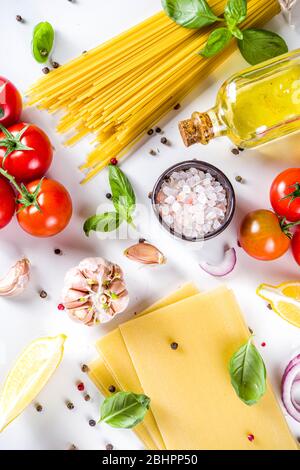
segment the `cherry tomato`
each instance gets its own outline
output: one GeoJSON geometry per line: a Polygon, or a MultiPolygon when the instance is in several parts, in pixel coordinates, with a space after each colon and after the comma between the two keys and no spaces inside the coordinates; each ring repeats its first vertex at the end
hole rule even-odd
{"type": "Polygon", "coordinates": [[[300,168],[289,168],[278,175],[274,180],[271,186],[270,193],[270,200],[273,208],[276,213],[281,216],[292,222],[300,220],[300,168]]]}
{"type": "Polygon", "coordinates": [[[36,180],[27,184],[24,192],[18,196],[18,201],[23,200],[24,202],[19,202],[17,218],[20,225],[25,231],[34,236],[41,237],[49,237],[57,234],[63,230],[69,223],[72,213],[72,202],[69,193],[62,184],[50,179],[45,178],[40,180],[36,180]]]}
{"type": "Polygon", "coordinates": [[[0,124],[6,127],[11,125],[19,121],[22,110],[22,99],[20,94],[16,87],[8,80],[5,78],[0,76],[0,124]]]}
{"type": "Polygon", "coordinates": [[[288,249],[290,244],[290,240],[286,233],[284,233],[284,227],[281,227],[280,222],[276,214],[271,211],[262,209],[251,212],[245,216],[240,227],[239,242],[243,249],[251,256],[260,260],[273,260],[283,255],[288,249]]]}
{"type": "Polygon", "coordinates": [[[11,220],[14,214],[16,205],[15,198],[15,194],[10,184],[4,178],[0,177],[0,229],[6,226],[11,220]]]}
{"type": "Polygon", "coordinates": [[[10,127],[4,132],[0,132],[0,162],[5,170],[11,175],[15,177],[17,181],[24,182],[29,182],[44,176],[51,164],[53,155],[52,146],[48,137],[41,129],[34,125],[21,122],[10,127]]]}
{"type": "Polygon", "coordinates": [[[298,226],[297,226],[293,235],[291,245],[292,251],[294,258],[298,265],[300,265],[300,227],[298,226]]]}

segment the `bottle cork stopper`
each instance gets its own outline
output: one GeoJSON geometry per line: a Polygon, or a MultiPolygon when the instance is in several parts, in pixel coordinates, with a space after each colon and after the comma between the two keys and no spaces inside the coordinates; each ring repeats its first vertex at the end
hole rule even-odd
{"type": "Polygon", "coordinates": [[[191,118],[186,120],[180,121],[178,125],[180,133],[184,143],[184,145],[188,147],[198,142],[199,140],[198,131],[194,124],[194,122],[191,118]]]}

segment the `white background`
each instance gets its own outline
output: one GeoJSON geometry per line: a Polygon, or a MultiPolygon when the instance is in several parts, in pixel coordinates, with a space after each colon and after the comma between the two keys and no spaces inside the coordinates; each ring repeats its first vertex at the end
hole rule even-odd
{"type": "MultiPolygon", "coordinates": [[[[62,146],[63,138],[54,132],[57,118],[33,109],[24,111],[24,119],[36,123],[47,132],[56,150],[50,175],[59,180],[70,190],[74,204],[74,214],[71,225],[60,235],[51,239],[34,239],[22,231],[15,220],[0,233],[0,277],[20,255],[25,254],[32,263],[32,282],[26,293],[17,299],[0,299],[0,376],[1,382],[22,349],[35,338],[65,332],[69,337],[64,358],[58,370],[37,399],[45,409],[39,414],[32,405],[0,435],[0,449],[66,449],[72,442],[82,449],[104,449],[107,443],[112,443],[116,449],[137,449],[142,447],[131,431],[118,431],[105,426],[89,427],[88,419],[98,419],[101,396],[80,370],[80,365],[95,356],[94,344],[95,340],[142,308],[179,287],[184,281],[195,280],[201,289],[211,288],[219,283],[200,270],[197,263],[201,257],[215,262],[220,259],[226,244],[236,247],[236,231],[241,217],[249,210],[269,207],[268,192],[271,181],[279,171],[296,164],[297,152],[291,152],[287,142],[277,145],[271,159],[261,152],[247,151],[237,157],[232,155],[230,142],[224,138],[203,147],[184,148],[177,130],[177,121],[190,115],[193,110],[205,110],[213,105],[217,90],[225,78],[247,65],[239,54],[235,53],[226,62],[183,102],[180,111],[172,111],[161,125],[172,145],[168,147],[161,145],[159,135],[149,138],[121,166],[130,178],[136,191],[138,201],[151,209],[147,194],[162,171],[174,163],[193,158],[206,160],[223,170],[234,184],[237,196],[237,210],[230,228],[218,238],[205,243],[205,250],[195,252],[161,232],[155,223],[147,224],[143,221],[139,227],[140,235],[157,244],[169,259],[167,265],[153,268],[143,268],[123,257],[123,250],[132,242],[125,240],[99,240],[94,233],[88,240],[83,234],[82,225],[85,218],[95,212],[98,205],[107,202],[105,195],[108,189],[106,170],[85,187],[79,185],[81,175],[76,166],[84,160],[89,148],[88,139],[70,150],[62,146]],[[71,322],[65,313],[57,310],[65,272],[84,257],[100,255],[120,264],[125,271],[131,300],[128,312],[108,325],[89,328],[71,322]],[[76,380],[83,380],[93,399],[87,404],[76,388],[76,380]],[[66,398],[74,401],[75,409],[70,412],[65,405],[66,398]],[[161,151],[158,157],[149,156],[149,149],[158,147],[161,151]],[[63,250],[64,256],[54,256],[53,251],[57,246],[63,250]],[[43,300],[38,293],[41,288],[48,292],[48,298],[43,300]],[[246,180],[243,185],[234,182],[238,174],[246,180]]],[[[32,29],[38,21],[46,20],[52,23],[56,31],[54,59],[63,64],[69,59],[113,36],[158,11],[160,7],[160,0],[78,0],[74,3],[63,0],[12,0],[2,2],[0,21],[0,73],[13,81],[22,92],[41,75],[41,68],[31,56],[30,44],[32,29]],[[14,19],[18,13],[26,20],[22,25],[14,19]]],[[[256,296],[255,289],[261,282],[276,283],[299,278],[299,269],[289,253],[277,261],[266,263],[253,260],[238,248],[238,260],[236,268],[226,281],[233,289],[240,303],[248,324],[255,332],[255,341],[265,360],[269,377],[278,396],[282,372],[289,359],[300,347],[299,329],[287,323],[269,310],[261,299],[256,296]],[[266,348],[260,346],[262,341],[266,342],[266,348]]],[[[269,26],[284,36],[291,49],[299,46],[299,34],[286,26],[282,18],[276,17],[269,26]]],[[[287,416],[288,423],[296,436],[300,437],[300,425],[287,416]]]]}

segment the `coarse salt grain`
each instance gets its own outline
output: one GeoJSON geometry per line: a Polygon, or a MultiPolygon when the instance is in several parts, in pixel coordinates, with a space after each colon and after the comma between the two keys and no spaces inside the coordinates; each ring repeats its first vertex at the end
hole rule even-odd
{"type": "Polygon", "coordinates": [[[158,194],[156,200],[159,212],[167,225],[176,232],[189,238],[199,238],[211,232],[219,229],[222,225],[226,214],[227,202],[226,192],[223,186],[208,172],[204,172],[194,167],[184,171],[175,171],[164,181],[158,194]]]}

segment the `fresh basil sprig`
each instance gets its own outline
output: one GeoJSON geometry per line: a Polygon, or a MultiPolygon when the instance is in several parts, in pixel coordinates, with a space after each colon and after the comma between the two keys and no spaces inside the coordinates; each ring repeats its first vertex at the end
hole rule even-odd
{"type": "Polygon", "coordinates": [[[252,337],[250,337],[246,344],[243,345],[238,351],[233,354],[229,364],[229,370],[232,384],[235,391],[239,398],[247,405],[252,405],[258,402],[261,397],[265,394],[266,388],[266,370],[264,362],[260,354],[252,342],[252,337]]]}
{"type": "Polygon", "coordinates": [[[150,406],[150,398],[145,395],[128,392],[118,392],[113,395],[105,399],[101,406],[101,413],[100,422],[104,422],[109,425],[115,428],[124,428],[129,429],[135,426],[143,420],[150,406]]]}
{"type": "Polygon", "coordinates": [[[245,60],[251,65],[255,65],[265,60],[267,60],[288,52],[288,47],[285,41],[277,34],[270,31],[259,29],[248,29],[243,31],[243,40],[238,40],[238,46],[241,53],[245,60]]]}
{"type": "Polygon", "coordinates": [[[126,176],[118,166],[109,164],[109,179],[112,195],[112,200],[115,210],[116,211],[107,212],[100,214],[96,214],[88,218],[84,223],[83,230],[88,237],[91,231],[108,232],[116,230],[122,222],[126,221],[128,224],[133,225],[133,215],[136,205],[136,199],[134,191],[130,182],[126,176]]]}
{"type": "Polygon", "coordinates": [[[48,22],[39,22],[35,27],[33,31],[32,44],[32,52],[34,57],[37,62],[41,63],[45,63],[48,59],[53,47],[55,34],[52,25],[48,22]]]}
{"type": "Polygon", "coordinates": [[[174,21],[178,24],[184,27],[191,29],[197,29],[212,24],[217,21],[221,21],[221,19],[216,16],[206,1],[207,0],[162,0],[162,6],[167,15],[174,21]]]}
{"type": "Polygon", "coordinates": [[[211,57],[221,52],[229,44],[231,39],[235,37],[238,41],[239,50],[246,61],[253,65],[269,59],[287,52],[288,48],[284,40],[276,34],[269,31],[253,29],[240,30],[239,25],[247,18],[247,0],[228,0],[224,12],[224,17],[217,17],[209,6],[205,0],[162,0],[162,6],[167,15],[178,24],[187,28],[201,28],[212,24],[218,21],[225,22],[224,27],[218,28],[212,31],[204,48],[199,54],[207,58],[211,57]]]}

